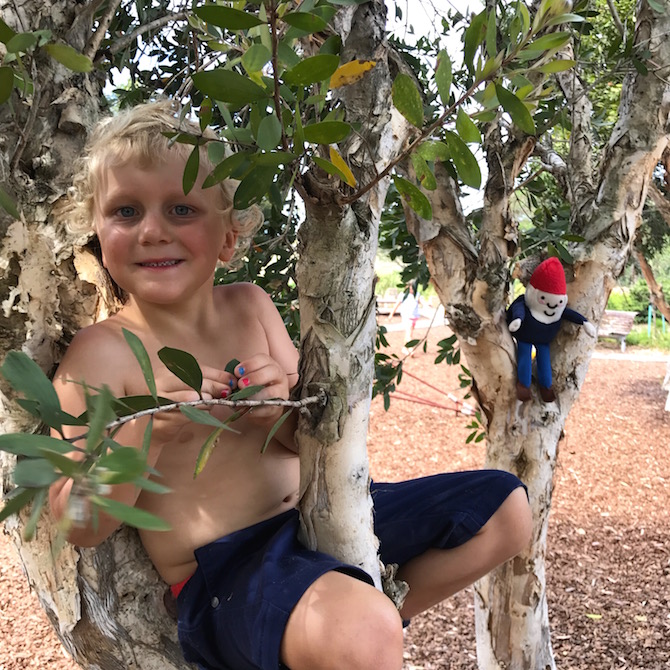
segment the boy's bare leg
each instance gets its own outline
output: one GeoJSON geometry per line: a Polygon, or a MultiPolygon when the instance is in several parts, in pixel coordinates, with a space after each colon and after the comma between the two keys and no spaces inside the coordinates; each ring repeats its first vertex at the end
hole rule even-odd
{"type": "Polygon", "coordinates": [[[398,612],[390,599],[372,586],[355,578],[332,570],[321,577],[311,585],[291,613],[284,635],[281,648],[281,661],[292,670],[385,670],[401,670],[403,659],[403,645],[402,622],[398,612]]]}
{"type": "Polygon", "coordinates": [[[453,549],[444,550],[432,549],[405,564],[398,573],[398,578],[410,584],[410,591],[401,611],[402,617],[407,620],[466,587],[527,547],[532,534],[532,520],[527,497],[524,488],[518,488],[513,491],[489,520],[471,540],[453,549]]]}

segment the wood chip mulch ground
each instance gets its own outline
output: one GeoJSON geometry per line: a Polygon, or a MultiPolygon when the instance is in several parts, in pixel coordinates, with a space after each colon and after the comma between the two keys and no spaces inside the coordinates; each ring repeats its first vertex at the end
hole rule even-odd
{"type": "MultiPolygon", "coordinates": [[[[663,670],[670,667],[670,414],[663,411],[667,393],[661,389],[668,355],[630,349],[623,355],[614,347],[599,346],[593,359],[578,402],[569,417],[560,447],[547,550],[547,586],[553,649],[559,670],[663,670]]],[[[448,398],[425,383],[462,398],[455,368],[433,365],[437,342],[448,334],[443,327],[428,334],[428,353],[415,353],[406,366],[420,380],[407,376],[399,388],[431,404],[396,398],[386,413],[379,398],[372,402],[370,444],[371,473],[376,480],[396,480],[443,471],[482,467],[485,447],[466,443],[471,419],[446,408],[454,405],[448,398]]],[[[76,666],[61,647],[35,597],[27,587],[12,545],[0,532],[0,670],[47,668],[51,670],[76,670],[76,666]]],[[[472,591],[468,589],[413,621],[406,634],[405,670],[476,670],[472,591]]],[[[394,351],[402,346],[401,333],[388,334],[394,351]]]]}

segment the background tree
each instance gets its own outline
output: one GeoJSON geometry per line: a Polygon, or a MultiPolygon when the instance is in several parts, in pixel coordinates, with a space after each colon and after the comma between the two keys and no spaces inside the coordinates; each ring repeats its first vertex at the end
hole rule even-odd
{"type": "MultiPolygon", "coordinates": [[[[295,275],[300,290],[303,397],[323,388],[330,399],[326,410],[300,422],[306,539],[378,574],[370,521],[347,522],[347,513],[368,505],[365,430],[372,374],[374,330],[373,268],[379,219],[392,167],[394,186],[406,205],[407,221],[426,258],[434,282],[464,353],[489,439],[488,463],[518,473],[530,486],[538,526],[533,549],[480,584],[477,590],[480,667],[553,667],[544,594],[544,546],[556,450],[565,419],[583,380],[593,344],[566,330],[556,344],[554,361],[559,399],[554,409],[533,402],[518,408],[514,394],[514,349],[504,321],[512,262],[520,257],[519,223],[510,209],[515,183],[528,182],[523,166],[535,152],[571,205],[561,243],[550,247],[573,264],[572,303],[597,323],[608,293],[629,253],[651,171],[665,145],[664,81],[646,66],[630,72],[618,121],[611,131],[599,173],[591,139],[593,113],[570,51],[574,28],[595,15],[586,4],[565,15],[565,6],[545,1],[530,12],[523,4],[490,6],[475,16],[445,16],[445,25],[463,22],[463,68],[453,73],[450,59],[439,43],[429,44],[430,68],[405,49],[390,50],[383,37],[385,14],[382,2],[305,0],[298,6],[268,2],[245,13],[243,3],[197,9],[188,15],[159,3],[83,4],[76,14],[61,3],[21,8],[3,4],[0,40],[6,51],[0,80],[0,124],[7,139],[2,158],[3,258],[7,260],[1,280],[6,323],[3,350],[22,349],[49,371],[76,330],[115,305],[113,292],[105,285],[93,252],[48,225],[49,206],[61,196],[69,179],[55,167],[72,163],[104,101],[100,88],[110,67],[129,67],[132,87],[117,91],[121,104],[131,104],[160,90],[184,100],[188,95],[202,123],[220,129],[222,140],[207,146],[219,165],[210,179],[240,178],[235,204],[242,206],[268,196],[268,227],[254,249],[250,266],[269,287],[295,275]],[[468,217],[463,214],[459,190],[480,185],[480,169],[469,145],[482,142],[488,166],[482,211],[468,217]],[[305,203],[296,275],[289,267],[296,251],[266,238],[271,230],[284,242],[292,239],[297,209],[289,205],[294,187],[305,203]],[[340,88],[331,76],[362,76],[360,82],[340,88]],[[549,78],[556,77],[561,95],[548,88],[549,78]],[[474,95],[469,117],[462,105],[474,95]]],[[[48,524],[38,526],[37,544],[23,544],[19,533],[31,520],[13,524],[30,578],[69,651],[85,666],[181,667],[172,625],[156,604],[164,588],[148,566],[133,590],[126,587],[139,547],[128,528],[95,550],[65,550],[54,567],[47,550],[55,535],[48,524]]],[[[624,61],[661,68],[669,61],[662,39],[667,14],[641,3],[637,31],[624,61]]],[[[30,431],[33,420],[5,406],[5,431],[30,431]]],[[[176,134],[174,140],[200,144],[203,139],[176,134]]],[[[294,325],[295,310],[288,309],[286,320],[294,325]]],[[[391,383],[398,368],[387,363],[391,383]]]]}

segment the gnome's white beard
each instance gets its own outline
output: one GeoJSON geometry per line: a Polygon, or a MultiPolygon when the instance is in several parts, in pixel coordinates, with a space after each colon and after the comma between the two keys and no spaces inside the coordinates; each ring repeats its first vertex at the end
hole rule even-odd
{"type": "Polygon", "coordinates": [[[567,295],[552,294],[540,291],[531,285],[528,285],[524,298],[525,303],[529,309],[532,316],[541,323],[550,324],[560,320],[567,304],[567,295]],[[541,296],[544,298],[544,302],[539,301],[541,296]]]}

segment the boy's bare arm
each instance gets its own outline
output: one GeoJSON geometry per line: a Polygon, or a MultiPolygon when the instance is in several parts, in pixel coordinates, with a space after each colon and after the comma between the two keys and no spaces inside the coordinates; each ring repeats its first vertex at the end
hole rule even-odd
{"type": "MultiPolygon", "coordinates": [[[[74,339],[54,378],[53,383],[65,411],[76,416],[85,411],[86,403],[83,382],[92,388],[99,388],[105,383],[116,396],[124,395],[123,381],[125,353],[118,351],[114,338],[108,337],[104,328],[94,327],[81,331],[74,339]]],[[[81,546],[95,546],[105,539],[120,525],[120,521],[101,513],[98,526],[95,530],[89,521],[70,529],[68,539],[74,544],[81,546]]],[[[71,478],[62,478],[51,486],[49,498],[52,513],[58,520],[67,515],[73,483],[71,478]]],[[[109,496],[128,505],[134,505],[139,493],[133,485],[126,484],[113,486],[109,496]]],[[[82,427],[64,426],[65,438],[72,439],[82,434],[82,427]]],[[[84,456],[81,451],[73,451],[69,456],[81,460],[84,456]]],[[[84,441],[73,444],[83,448],[84,441]]],[[[61,436],[52,431],[54,437],[61,436]]]]}
{"type": "MultiPolygon", "coordinates": [[[[298,383],[298,366],[299,354],[290,338],[280,315],[269,296],[261,288],[247,283],[241,289],[247,308],[251,305],[266,334],[268,346],[268,356],[258,355],[240,363],[236,368],[235,373],[238,378],[238,388],[244,388],[246,379],[250,385],[265,385],[264,391],[253,397],[260,399],[280,398],[288,399],[290,391],[298,383]],[[241,375],[240,368],[244,371],[241,375]]],[[[297,425],[297,413],[293,412],[273,437],[291,451],[296,451],[294,436],[297,425]]],[[[276,406],[253,410],[249,415],[249,419],[265,425],[269,431],[285,410],[276,406]]]]}

